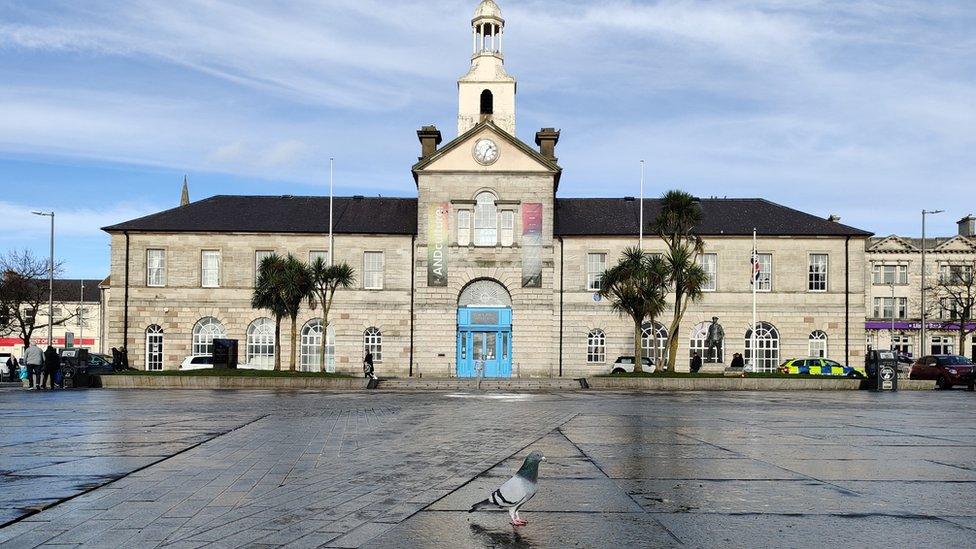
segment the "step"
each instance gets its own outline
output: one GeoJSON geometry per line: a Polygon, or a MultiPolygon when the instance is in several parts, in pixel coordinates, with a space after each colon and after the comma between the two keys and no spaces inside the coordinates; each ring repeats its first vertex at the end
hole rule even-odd
{"type": "Polygon", "coordinates": [[[436,378],[415,378],[413,379],[388,379],[380,380],[377,389],[383,391],[405,391],[416,390],[421,391],[438,390],[449,391],[453,390],[490,391],[509,390],[516,391],[581,390],[581,384],[578,379],[566,378],[551,379],[547,378],[530,379],[482,379],[436,378]]]}

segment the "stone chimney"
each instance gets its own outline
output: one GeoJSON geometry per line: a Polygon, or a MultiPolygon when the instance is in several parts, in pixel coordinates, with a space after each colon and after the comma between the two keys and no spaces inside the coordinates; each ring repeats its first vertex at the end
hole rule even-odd
{"type": "Polygon", "coordinates": [[[535,143],[539,146],[540,152],[546,158],[555,162],[558,160],[555,154],[555,148],[559,140],[560,135],[560,131],[556,130],[553,128],[542,128],[536,135],[535,143]]]}
{"type": "Polygon", "coordinates": [[[433,125],[423,126],[417,133],[422,146],[422,151],[419,160],[423,160],[436,153],[438,147],[442,141],[442,133],[433,125]]]}
{"type": "Polygon", "coordinates": [[[971,238],[976,237],[976,218],[971,214],[958,221],[958,232],[960,236],[968,237],[971,238]]]}

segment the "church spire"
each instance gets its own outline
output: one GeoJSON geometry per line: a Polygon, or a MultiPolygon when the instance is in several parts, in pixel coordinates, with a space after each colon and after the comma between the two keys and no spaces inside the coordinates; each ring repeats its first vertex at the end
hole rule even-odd
{"type": "Polygon", "coordinates": [[[459,102],[458,131],[459,135],[483,121],[490,120],[511,135],[515,135],[515,106],[516,80],[507,73],[504,67],[503,42],[505,25],[500,8],[494,0],[482,0],[476,9],[471,23],[473,48],[470,71],[459,80],[459,102]]]}
{"type": "Polygon", "coordinates": [[[185,206],[190,203],[188,187],[188,180],[185,174],[183,183],[181,197],[180,206],[185,206]]]}

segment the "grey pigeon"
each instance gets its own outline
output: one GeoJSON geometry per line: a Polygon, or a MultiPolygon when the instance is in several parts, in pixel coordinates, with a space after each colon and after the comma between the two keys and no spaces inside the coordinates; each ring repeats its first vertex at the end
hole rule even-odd
{"type": "Polygon", "coordinates": [[[538,472],[540,463],[547,460],[541,452],[535,451],[527,456],[518,472],[490,495],[490,497],[473,505],[468,513],[484,509],[503,509],[508,511],[511,517],[511,523],[515,526],[521,526],[528,523],[519,517],[519,509],[535,495],[537,491],[538,472]]]}

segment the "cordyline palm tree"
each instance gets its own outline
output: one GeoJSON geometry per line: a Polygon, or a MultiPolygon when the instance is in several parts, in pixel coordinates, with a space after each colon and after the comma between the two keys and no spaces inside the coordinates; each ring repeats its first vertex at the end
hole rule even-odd
{"type": "Polygon", "coordinates": [[[703,294],[701,289],[708,283],[708,275],[698,263],[698,258],[704,248],[703,240],[694,232],[702,219],[702,212],[697,200],[690,194],[675,189],[666,193],[661,200],[661,210],[654,224],[654,230],[664,242],[667,248],[664,258],[668,266],[670,276],[668,281],[674,296],[674,315],[669,329],[668,352],[668,370],[674,371],[676,363],[680,329],[680,325],[689,303],[700,300],[703,294]]]}
{"type": "MultiPolygon", "coordinates": [[[[323,325],[322,343],[319,354],[319,362],[322,373],[326,371],[325,355],[327,336],[328,338],[329,316],[336,291],[340,288],[349,289],[355,282],[355,270],[345,263],[330,266],[321,258],[317,258],[310,267],[312,280],[313,291],[315,298],[322,307],[323,325]]],[[[313,310],[315,305],[313,300],[313,310]]]]}
{"type": "Polygon", "coordinates": [[[293,373],[296,369],[297,353],[297,320],[303,302],[307,300],[310,304],[314,302],[313,282],[311,269],[307,264],[289,254],[284,261],[284,266],[280,282],[279,291],[287,313],[291,320],[290,346],[290,363],[289,368],[293,373]]]}
{"type": "Polygon", "coordinates": [[[628,314],[634,322],[634,339],[635,373],[642,373],[642,344],[643,326],[646,319],[657,317],[667,306],[666,300],[668,273],[666,264],[659,256],[648,254],[636,247],[626,249],[617,265],[604,272],[602,276],[600,294],[611,301],[613,309],[622,315],[628,314]]]}
{"type": "Polygon", "coordinates": [[[267,309],[275,318],[275,348],[274,371],[281,371],[280,341],[281,325],[282,319],[289,313],[281,292],[283,284],[282,280],[285,272],[286,261],[278,255],[272,254],[261,261],[257,280],[251,302],[252,307],[256,309],[267,309]]]}

